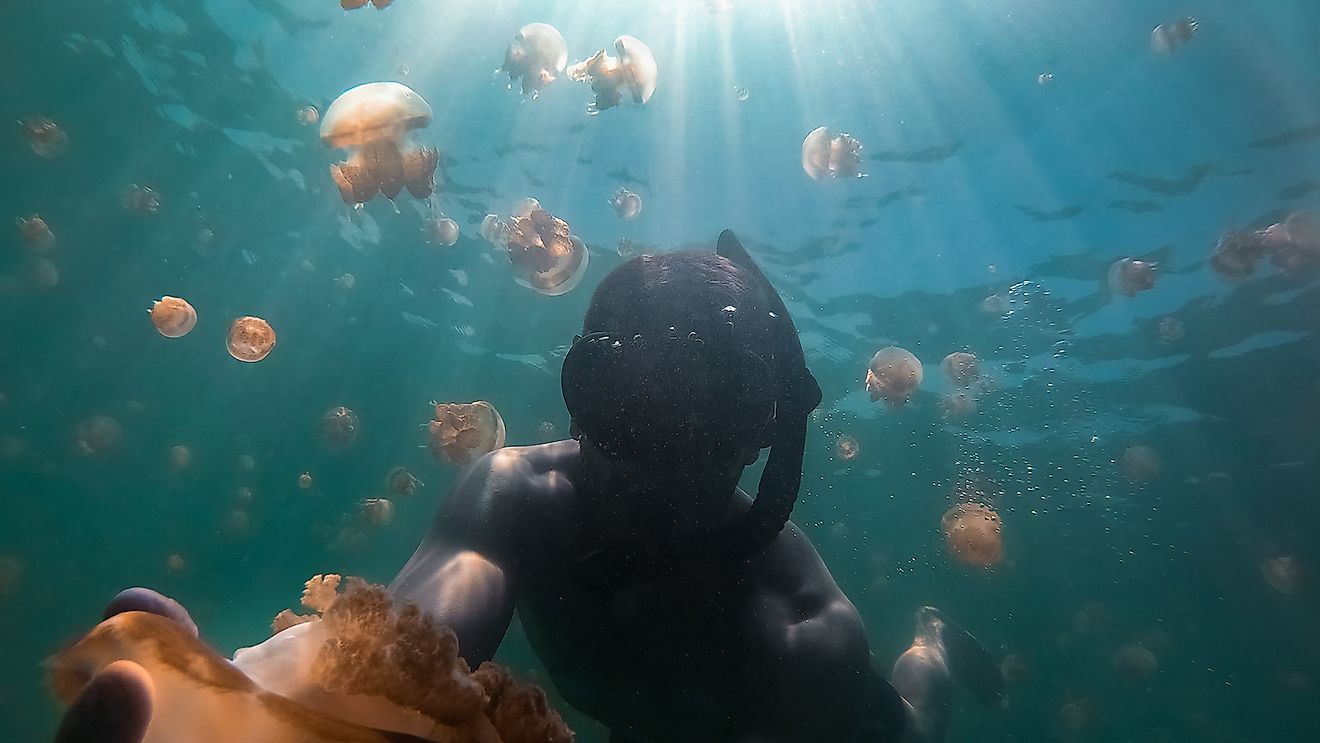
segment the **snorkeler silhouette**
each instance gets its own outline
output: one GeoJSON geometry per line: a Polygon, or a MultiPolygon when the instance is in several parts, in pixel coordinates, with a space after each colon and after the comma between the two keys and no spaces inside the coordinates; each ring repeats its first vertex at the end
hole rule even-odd
{"type": "MultiPolygon", "coordinates": [[[[954,678],[966,684],[982,702],[992,703],[1000,696],[1000,671],[984,646],[929,607],[919,610],[913,645],[896,661],[891,684],[873,669],[862,620],[804,534],[788,520],[800,486],[806,427],[822,397],[783,302],[731,232],[725,231],[715,253],[683,252],[633,258],[612,271],[596,290],[579,336],[564,360],[561,383],[573,430],[572,440],[497,450],[474,463],[458,480],[427,536],[389,588],[396,598],[410,601],[457,633],[461,653],[472,667],[494,656],[516,608],[532,645],[565,700],[611,729],[611,741],[940,741],[947,727],[954,678]],[[754,500],[738,489],[739,475],[767,446],[771,450],[754,500]]],[[[105,714],[104,689],[85,706],[87,715],[105,714]]],[[[131,679],[115,678],[112,689],[131,703],[131,679]]],[[[66,715],[66,728],[79,730],[79,704],[66,715]]],[[[91,740],[70,734],[59,741],[91,740]]]]}

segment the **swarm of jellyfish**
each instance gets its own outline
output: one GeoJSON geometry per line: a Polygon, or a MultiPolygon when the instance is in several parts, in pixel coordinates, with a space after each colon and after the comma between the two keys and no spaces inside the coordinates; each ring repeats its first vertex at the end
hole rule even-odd
{"type": "Polygon", "coordinates": [[[185,336],[196,326],[197,316],[193,306],[185,300],[177,297],[164,296],[160,299],[155,301],[149,312],[151,321],[159,333],[166,338],[179,338],[185,336]]]}
{"type": "Polygon", "coordinates": [[[356,441],[360,428],[360,422],[356,413],[347,407],[337,406],[324,413],[318,423],[318,430],[322,441],[330,450],[341,451],[348,449],[356,441]]]}
{"type": "Polygon", "coordinates": [[[1135,483],[1146,483],[1158,476],[1162,468],[1161,456],[1151,446],[1136,444],[1126,448],[1120,456],[1119,464],[1124,477],[1135,483]]]}
{"type": "Polygon", "coordinates": [[[391,469],[384,478],[384,486],[387,491],[399,495],[410,496],[415,494],[417,487],[425,485],[404,467],[399,466],[391,469]]]}
{"type": "Polygon", "coordinates": [[[37,214],[15,220],[19,234],[25,245],[39,251],[47,249],[55,243],[55,235],[45,220],[37,214]]]}
{"type": "Polygon", "coordinates": [[[242,316],[234,320],[230,325],[227,337],[227,348],[231,356],[237,360],[250,363],[258,362],[267,357],[275,345],[276,337],[274,330],[264,319],[252,316],[242,316]]]}
{"type": "Polygon", "coordinates": [[[1131,298],[1140,292],[1152,289],[1156,280],[1158,265],[1154,262],[1128,258],[1122,258],[1111,265],[1108,273],[1107,282],[1110,290],[1117,294],[1131,298]]]}
{"type": "Polygon", "coordinates": [[[606,49],[601,49],[586,60],[576,63],[568,69],[567,74],[571,80],[589,83],[596,97],[588,106],[588,113],[592,115],[616,106],[622,102],[624,93],[629,92],[635,104],[645,104],[651,99],[656,88],[658,75],[658,67],[654,55],[646,44],[629,35],[621,35],[615,41],[614,47],[618,56],[610,55],[606,49]]]}
{"type": "Polygon", "coordinates": [[[1198,29],[1198,23],[1195,18],[1185,17],[1172,22],[1156,26],[1153,30],[1151,36],[1151,45],[1153,50],[1161,54],[1168,55],[1173,53],[1194,37],[1198,29]]]}
{"type": "Polygon", "coordinates": [[[541,207],[537,200],[528,198],[520,201],[511,220],[507,223],[489,214],[482,226],[482,235],[494,245],[505,247],[517,282],[542,294],[550,296],[562,295],[573,289],[585,274],[589,260],[589,253],[580,239],[571,233],[570,226],[541,207]]]}
{"type": "Polygon", "coordinates": [[[546,23],[530,23],[519,29],[506,52],[505,60],[499,72],[508,74],[511,88],[514,83],[520,83],[522,94],[537,98],[544,87],[554,82],[557,76],[567,66],[568,54],[566,42],[558,30],[546,23]]]}
{"type": "Polygon", "coordinates": [[[160,195],[151,187],[137,184],[129,184],[121,190],[120,197],[121,205],[124,209],[138,214],[151,215],[158,213],[161,207],[160,195]]]}
{"type": "Polygon", "coordinates": [[[642,200],[639,195],[625,188],[621,187],[608,201],[618,217],[624,220],[631,220],[637,217],[642,209],[642,200]]]}
{"type": "Polygon", "coordinates": [[[846,133],[833,134],[828,128],[822,126],[810,132],[804,139],[802,145],[802,167],[808,176],[817,181],[833,178],[860,178],[866,176],[860,169],[862,144],[857,139],[846,133]]]}
{"type": "Polygon", "coordinates": [[[495,407],[484,400],[467,404],[459,403],[435,403],[433,420],[428,423],[428,437],[430,450],[436,459],[443,459],[461,465],[469,464],[481,456],[504,446],[506,433],[504,421],[495,407]]]}
{"type": "Polygon", "coordinates": [[[438,163],[438,150],[413,143],[410,132],[430,125],[433,112],[428,103],[412,89],[397,82],[375,82],[357,86],[341,94],[328,108],[321,122],[320,138],[327,147],[349,150],[348,160],[329,166],[345,204],[360,204],[371,200],[379,192],[392,201],[405,187],[417,199],[427,199],[435,189],[434,173],[438,163]]]}
{"type": "Polygon", "coordinates": [[[105,415],[97,415],[80,421],[77,425],[75,431],[75,447],[78,452],[84,455],[96,455],[108,453],[117,448],[122,440],[123,432],[121,424],[113,418],[105,415]]]}
{"type": "Polygon", "coordinates": [[[460,229],[458,224],[455,220],[445,217],[428,218],[424,224],[424,231],[429,241],[448,248],[456,244],[460,235],[460,229]]]}
{"type": "Polygon", "coordinates": [[[23,119],[20,123],[30,146],[33,152],[42,158],[57,158],[64,154],[68,145],[68,137],[60,126],[54,121],[44,116],[37,115],[23,119]]]}
{"type": "Polygon", "coordinates": [[[955,558],[967,565],[979,568],[990,568],[1003,560],[1002,521],[997,512],[989,506],[981,503],[963,502],[953,506],[942,516],[941,525],[947,547],[955,558]]]}
{"type": "Polygon", "coordinates": [[[915,392],[923,379],[924,373],[919,360],[910,352],[904,349],[891,346],[879,350],[871,360],[865,377],[865,387],[872,401],[878,401],[882,399],[892,407],[902,407],[915,392]]]}

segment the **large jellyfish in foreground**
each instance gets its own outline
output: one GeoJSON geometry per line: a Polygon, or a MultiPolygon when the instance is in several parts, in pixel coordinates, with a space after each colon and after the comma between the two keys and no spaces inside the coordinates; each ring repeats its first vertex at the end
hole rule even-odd
{"type": "Polygon", "coordinates": [[[197,320],[195,309],[184,299],[167,295],[154,302],[149,312],[152,323],[161,335],[167,338],[179,338],[185,336],[195,327],[197,320]]]}
{"type": "Polygon", "coordinates": [[[507,222],[489,214],[482,223],[481,234],[494,245],[505,247],[514,272],[517,283],[549,296],[563,295],[576,287],[585,274],[589,261],[589,251],[566,222],[543,209],[537,201],[531,198],[520,201],[511,220],[507,222]]]}
{"type": "Polygon", "coordinates": [[[1112,263],[1108,273],[1107,282],[1110,289],[1114,292],[1130,298],[1140,292],[1153,289],[1158,268],[1155,262],[1145,261],[1129,258],[1124,258],[1112,263]]]}
{"type": "Polygon", "coordinates": [[[477,401],[469,404],[457,403],[435,403],[434,419],[428,423],[429,446],[436,459],[444,459],[460,465],[466,465],[489,452],[505,446],[506,430],[502,417],[494,406],[484,401],[477,401]]]}
{"type": "Polygon", "coordinates": [[[545,86],[551,84],[567,65],[568,54],[566,42],[558,30],[546,23],[531,23],[520,28],[506,52],[505,61],[500,71],[509,74],[511,88],[514,82],[521,81],[521,92],[535,99],[545,86]]]}
{"type": "Polygon", "coordinates": [[[921,364],[915,355],[904,349],[891,346],[879,350],[871,360],[865,379],[865,387],[873,402],[883,399],[892,407],[900,407],[906,403],[922,381],[924,374],[921,364]]]}
{"type": "Polygon", "coordinates": [[[227,338],[227,347],[231,356],[240,361],[252,363],[259,362],[268,356],[276,342],[276,336],[272,327],[263,319],[253,316],[244,316],[236,319],[231,323],[227,338]]]}
{"type": "Polygon", "coordinates": [[[802,146],[802,168],[813,180],[823,180],[829,178],[852,177],[862,178],[866,175],[860,171],[860,152],[863,146],[857,139],[846,133],[833,134],[830,130],[822,126],[810,132],[804,139],[802,146]]]}
{"type": "Polygon", "coordinates": [[[320,137],[328,147],[349,149],[350,155],[347,161],[330,165],[331,173],[345,202],[351,204],[365,203],[380,193],[393,200],[405,187],[416,198],[425,199],[434,192],[434,173],[438,163],[438,153],[435,149],[415,144],[410,139],[410,131],[428,126],[432,119],[432,111],[428,103],[412,89],[397,82],[375,82],[357,86],[340,95],[326,111],[321,124],[320,137]]]}
{"type": "Polygon", "coordinates": [[[592,115],[621,104],[625,88],[637,104],[646,104],[653,95],[657,85],[658,67],[654,55],[646,44],[629,35],[621,35],[614,41],[617,57],[609,55],[606,49],[600,50],[589,58],[570,67],[567,73],[570,79],[579,82],[589,82],[595,94],[595,99],[588,107],[588,113],[592,115]]]}
{"type": "MultiPolygon", "coordinates": [[[[141,719],[145,743],[166,743],[171,741],[269,743],[296,741],[383,743],[400,740],[400,734],[441,743],[571,742],[572,734],[539,688],[516,681],[507,669],[487,662],[473,673],[460,656],[455,633],[421,613],[415,605],[397,605],[384,588],[350,578],[340,594],[340,576],[330,575],[308,581],[302,604],[317,613],[301,616],[285,611],[276,618],[277,634],[258,646],[238,650],[232,664],[200,640],[190,622],[143,611],[127,611],[108,618],[46,664],[52,688],[67,706],[91,683],[111,683],[134,693],[135,705],[117,712],[141,719]]],[[[74,707],[64,725],[95,724],[77,717],[82,707],[74,707]]]]}
{"type": "Polygon", "coordinates": [[[1167,55],[1173,53],[1180,47],[1194,37],[1198,29],[1198,23],[1195,18],[1185,17],[1169,23],[1159,25],[1154,28],[1151,35],[1151,47],[1158,53],[1167,55]]]}
{"type": "Polygon", "coordinates": [[[987,568],[996,565],[1003,560],[1002,523],[996,511],[988,505],[964,502],[956,504],[943,515],[941,523],[948,549],[960,561],[972,567],[987,568]]]}

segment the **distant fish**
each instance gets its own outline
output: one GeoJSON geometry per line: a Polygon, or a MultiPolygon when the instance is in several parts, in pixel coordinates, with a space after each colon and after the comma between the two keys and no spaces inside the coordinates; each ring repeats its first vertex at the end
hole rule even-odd
{"type": "Polygon", "coordinates": [[[1268,466],[1272,469],[1291,469],[1304,467],[1310,464],[1310,460],[1290,460],[1270,463],[1268,466]]]}
{"type": "Polygon", "coordinates": [[[433,329],[438,327],[436,323],[424,317],[404,311],[401,314],[402,319],[410,324],[427,329],[433,329]]]}
{"type": "Polygon", "coordinates": [[[442,287],[441,289],[454,303],[469,307],[474,307],[475,305],[471,300],[464,296],[447,288],[442,287]]]}
{"type": "Polygon", "coordinates": [[[411,297],[415,297],[415,292],[408,286],[401,282],[398,285],[405,295],[411,297]]]}
{"type": "Polygon", "coordinates": [[[914,150],[904,151],[899,150],[874,152],[869,156],[870,161],[887,162],[929,163],[944,160],[950,158],[960,150],[963,144],[960,139],[951,143],[914,150]]]}
{"type": "Polygon", "coordinates": [[[829,224],[829,228],[838,230],[847,227],[847,220],[843,218],[840,218],[833,221],[829,224]]]}
{"type": "Polygon", "coordinates": [[[1148,213],[1162,211],[1164,207],[1157,203],[1146,201],[1115,200],[1108,203],[1109,207],[1135,213],[1148,213]]]}
{"type": "Polygon", "coordinates": [[[254,253],[247,249],[241,249],[241,255],[244,261],[250,266],[255,266],[259,260],[254,253]]]}
{"type": "Polygon", "coordinates": [[[860,221],[857,226],[860,228],[868,228],[875,225],[879,222],[879,217],[873,217],[860,221]]]}
{"type": "Polygon", "coordinates": [[[1127,171],[1115,171],[1108,177],[1151,192],[1169,196],[1180,196],[1189,194],[1195,190],[1208,175],[1235,176],[1250,175],[1253,171],[1249,169],[1223,170],[1211,163],[1202,163],[1191,167],[1183,177],[1166,177],[1145,175],[1127,171]]]}
{"type": "Polygon", "coordinates": [[[552,149],[549,145],[532,143],[513,143],[505,145],[497,145],[493,150],[495,154],[502,157],[519,152],[534,152],[541,153],[550,151],[552,149]]]}
{"type": "Polygon", "coordinates": [[[1254,141],[1249,146],[1253,148],[1270,148],[1298,144],[1315,139],[1320,139],[1320,121],[1310,125],[1285,131],[1277,134],[1254,141]]]}
{"type": "Polygon", "coordinates": [[[1307,179],[1284,188],[1278,192],[1277,198],[1287,200],[1300,198],[1320,189],[1320,181],[1312,180],[1307,179]]]}
{"type": "Polygon", "coordinates": [[[609,177],[625,183],[634,183],[650,189],[650,185],[647,181],[632,175],[626,168],[620,168],[605,174],[609,177]]]}
{"type": "Polygon", "coordinates": [[[1025,214],[1034,221],[1040,223],[1068,220],[1074,218],[1084,211],[1084,206],[1079,205],[1067,206],[1051,211],[1038,210],[1022,204],[1013,204],[1014,208],[1025,214]]]}
{"type": "Polygon", "coordinates": [[[460,286],[464,287],[468,286],[469,280],[467,273],[461,269],[450,269],[449,272],[460,286]]]}
{"type": "Polygon", "coordinates": [[[545,188],[547,184],[545,180],[539,177],[529,170],[524,168],[522,171],[523,176],[532,187],[538,189],[545,188]]]}

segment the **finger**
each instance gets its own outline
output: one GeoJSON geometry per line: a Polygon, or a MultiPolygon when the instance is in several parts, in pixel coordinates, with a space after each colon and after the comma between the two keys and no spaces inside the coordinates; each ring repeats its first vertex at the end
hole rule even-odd
{"type": "Polygon", "coordinates": [[[140,587],[132,587],[124,590],[117,594],[106,607],[103,618],[107,619],[118,614],[130,611],[141,611],[155,614],[174,620],[183,626],[194,636],[198,636],[198,628],[186,609],[176,601],[154,590],[140,587]]]}
{"type": "Polygon", "coordinates": [[[147,672],[139,665],[131,661],[121,660],[108,665],[93,677],[76,698],[67,711],[54,737],[54,743],[142,743],[152,716],[153,698],[153,684],[147,672]]]}

